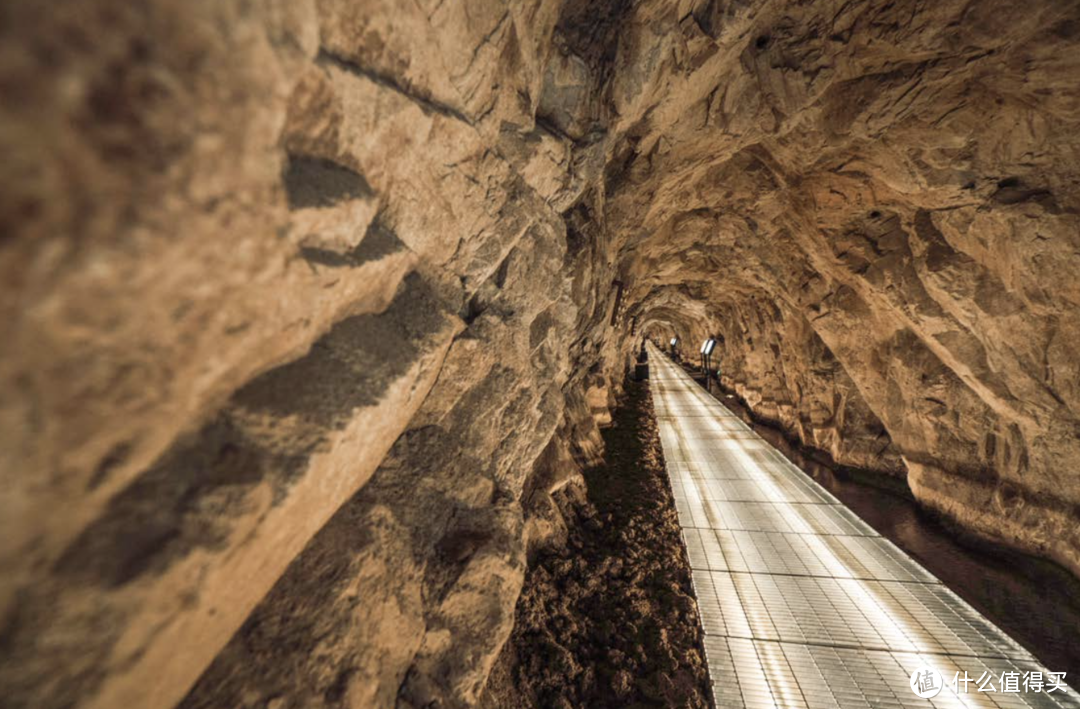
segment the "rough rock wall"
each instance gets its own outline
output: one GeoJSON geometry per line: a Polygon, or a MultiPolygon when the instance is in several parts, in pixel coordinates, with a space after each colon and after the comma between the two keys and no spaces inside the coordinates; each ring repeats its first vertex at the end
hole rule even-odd
{"type": "Polygon", "coordinates": [[[475,700],[510,625],[529,546],[560,536],[550,495],[599,454],[596,421],[604,422],[632,347],[652,327],[678,331],[690,346],[711,331],[724,334],[723,371],[754,405],[841,461],[906,475],[919,499],[974,529],[1080,568],[1078,442],[1077,302],[1080,13],[1077,2],[782,2],[778,0],[393,2],[385,0],[13,1],[2,10],[0,214],[3,285],[0,370],[0,688],[14,707],[467,705],[475,700]]]}
{"type": "MultiPolygon", "coordinates": [[[[677,313],[667,316],[665,328],[652,319],[645,334],[666,343],[676,334],[687,340],[678,346],[681,359],[696,366],[700,361],[697,350],[706,338],[720,335],[710,361],[712,367],[719,369],[722,384],[737,393],[760,417],[776,424],[808,446],[828,453],[832,460],[848,466],[892,476],[905,476],[904,463],[883,425],[867,405],[854,381],[805,318],[784,303],[760,293],[749,293],[745,299],[723,302],[697,314],[691,323],[677,313]]],[[[670,291],[660,291],[649,300],[657,306],[653,312],[687,313],[696,311],[689,303],[658,305],[674,296],[670,291]]]]}
{"type": "Polygon", "coordinates": [[[100,707],[388,705],[472,701],[509,630],[524,568],[523,493],[542,451],[554,443],[595,457],[598,438],[585,391],[608,391],[595,330],[608,323],[612,264],[602,243],[569,238],[562,212],[579,201],[597,161],[571,140],[537,126],[538,107],[591,102],[589,94],[563,100],[549,59],[560,3],[196,2],[14,3],[4,10],[3,82],[19,100],[4,103],[4,242],[3,471],[0,686],[11,707],[100,707]]]}
{"type": "Polygon", "coordinates": [[[918,499],[972,529],[1080,569],[1079,483],[1070,472],[1080,454],[1075,348],[1080,330],[1076,273],[1078,250],[1077,138],[1080,5],[1043,1],[1019,6],[986,2],[704,2],[682,14],[659,4],[638,4],[620,43],[621,91],[614,92],[621,136],[619,174],[606,180],[608,227],[614,230],[639,326],[678,331],[692,348],[710,331],[726,336],[722,367],[750,400],[814,445],[826,445],[840,461],[863,465],[881,452],[881,469],[897,471],[898,456],[918,499]]]}

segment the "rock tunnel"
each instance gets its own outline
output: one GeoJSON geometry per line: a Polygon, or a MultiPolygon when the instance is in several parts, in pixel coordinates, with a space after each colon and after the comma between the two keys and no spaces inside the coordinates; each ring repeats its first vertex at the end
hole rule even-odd
{"type": "MultiPolygon", "coordinates": [[[[794,442],[839,466],[907,488],[917,507],[962,535],[1080,572],[1080,5],[1070,0],[593,0],[147,0],[11,0],[0,11],[2,333],[0,337],[0,692],[11,707],[102,709],[530,706],[523,693],[497,705],[491,691],[514,644],[536,559],[554,551],[573,561],[583,519],[570,512],[596,489],[641,348],[675,338],[691,365],[701,340],[717,337],[716,384],[794,442]]],[[[630,706],[543,699],[532,706],[630,706]]],[[[699,706],[656,696],[651,706],[699,706]]]]}

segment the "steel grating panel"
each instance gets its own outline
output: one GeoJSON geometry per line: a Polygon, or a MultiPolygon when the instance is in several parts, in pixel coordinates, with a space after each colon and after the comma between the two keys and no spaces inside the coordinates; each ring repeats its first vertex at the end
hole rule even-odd
{"type": "Polygon", "coordinates": [[[1000,683],[990,683],[998,692],[978,692],[976,683],[965,683],[959,679],[966,673],[977,678],[988,672],[996,678],[1003,674],[1039,671],[1039,665],[1031,661],[971,658],[957,658],[890,651],[856,649],[733,638],[711,637],[705,643],[707,661],[712,673],[714,696],[719,707],[784,707],[814,709],[831,709],[855,707],[898,707],[952,709],[979,707],[1007,709],[1026,707],[1045,709],[1076,709],[1080,704],[1073,692],[1007,693],[1000,691],[1000,683]],[[935,698],[918,698],[908,689],[911,672],[929,666],[940,672],[947,686],[935,698]]]}
{"type": "MultiPolygon", "coordinates": [[[[886,581],[868,581],[857,579],[707,571],[715,588],[734,589],[746,621],[752,638],[883,649],[991,657],[1028,658],[1029,654],[941,584],[886,581]]],[[[729,605],[719,608],[728,618],[732,613],[729,605]]]]}
{"type": "Polygon", "coordinates": [[[935,583],[936,579],[882,537],[870,537],[688,528],[683,533],[692,569],[759,573],[935,583]]]}
{"type": "Polygon", "coordinates": [[[876,532],[846,508],[835,505],[778,503],[768,502],[739,502],[695,499],[691,500],[675,492],[675,499],[681,526],[719,529],[812,534],[877,536],[876,532]]]}
{"type": "Polygon", "coordinates": [[[852,707],[1035,707],[1080,709],[1076,693],[965,693],[949,687],[932,699],[921,699],[908,687],[912,672],[929,666],[950,679],[955,673],[1048,672],[1030,654],[802,472],[652,347],[650,374],[654,405],[668,472],[692,572],[714,693],[718,707],[798,707],[806,709],[852,707]]]}

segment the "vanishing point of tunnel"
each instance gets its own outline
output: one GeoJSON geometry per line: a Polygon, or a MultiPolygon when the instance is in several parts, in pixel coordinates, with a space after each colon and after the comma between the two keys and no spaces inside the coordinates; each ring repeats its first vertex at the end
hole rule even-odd
{"type": "Polygon", "coordinates": [[[0,706],[4,709],[436,709],[994,707],[1080,708],[1080,410],[1080,1],[1057,0],[2,0],[0,15],[0,706]]]}

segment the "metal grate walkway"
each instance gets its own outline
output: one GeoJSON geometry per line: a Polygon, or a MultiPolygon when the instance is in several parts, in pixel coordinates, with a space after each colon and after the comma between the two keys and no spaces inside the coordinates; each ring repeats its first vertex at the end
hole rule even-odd
{"type": "Polygon", "coordinates": [[[1047,692],[1051,677],[1047,668],[892,543],[875,532],[822,487],[810,479],[650,344],[649,355],[651,388],[664,453],[690,563],[704,633],[708,666],[718,707],[833,709],[853,707],[1080,707],[1077,693],[1070,688],[1047,692]],[[940,672],[943,688],[932,698],[917,697],[910,685],[912,673],[927,667],[940,672]],[[1034,683],[1037,671],[1044,680],[1043,691],[1025,691],[1024,679],[1034,683]]]}

